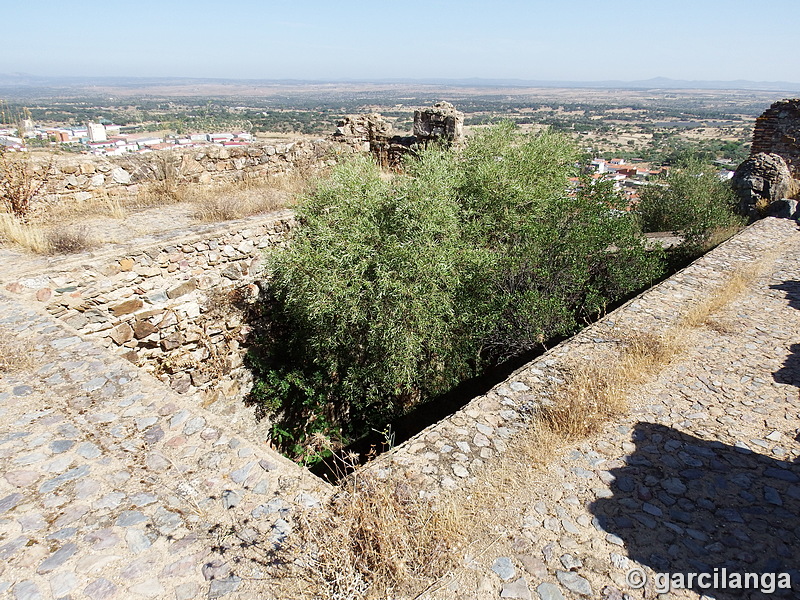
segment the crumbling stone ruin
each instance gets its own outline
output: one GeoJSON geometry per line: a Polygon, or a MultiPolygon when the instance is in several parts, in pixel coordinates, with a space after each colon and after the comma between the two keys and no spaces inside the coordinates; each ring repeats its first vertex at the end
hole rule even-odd
{"type": "Polygon", "coordinates": [[[55,203],[67,202],[77,204],[98,198],[135,197],[146,186],[156,184],[166,187],[181,184],[211,185],[252,179],[299,170],[313,172],[335,164],[336,158],[359,152],[371,152],[384,167],[396,167],[414,146],[436,140],[458,145],[463,139],[463,115],[447,102],[440,102],[429,108],[414,111],[414,135],[410,136],[394,131],[391,123],[376,113],[349,116],[340,121],[333,135],[318,140],[297,140],[290,143],[273,145],[260,143],[244,146],[225,147],[216,145],[141,154],[105,157],[81,155],[56,155],[51,163],[34,156],[37,176],[43,177],[48,171],[46,191],[38,200],[34,211],[55,203]]]}
{"type": "Polygon", "coordinates": [[[348,116],[338,122],[334,138],[345,142],[354,147],[360,147],[365,151],[371,152],[384,167],[393,167],[399,165],[403,157],[416,145],[437,141],[458,145],[463,139],[463,114],[448,102],[438,102],[432,107],[414,111],[413,135],[409,136],[400,135],[393,131],[391,124],[383,119],[381,115],[376,113],[348,116]]]}
{"type": "Polygon", "coordinates": [[[413,134],[418,142],[426,142],[436,140],[443,140],[449,143],[459,144],[463,138],[463,113],[457,111],[451,103],[445,102],[437,102],[433,107],[422,110],[416,110],[414,114],[413,134]]]}
{"type": "Polygon", "coordinates": [[[795,218],[799,216],[795,199],[800,192],[800,111],[800,99],[787,99],[775,103],[756,120],[750,157],[738,167],[731,182],[739,198],[739,211],[753,220],[766,215],[773,215],[795,218]]]}

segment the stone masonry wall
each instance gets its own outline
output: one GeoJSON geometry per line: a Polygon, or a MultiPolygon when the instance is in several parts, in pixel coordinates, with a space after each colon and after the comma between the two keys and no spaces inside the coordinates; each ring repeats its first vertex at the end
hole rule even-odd
{"type": "Polygon", "coordinates": [[[259,269],[263,250],[284,244],[295,222],[292,214],[286,211],[276,216],[245,219],[217,229],[115,253],[99,258],[80,257],[77,264],[32,277],[23,277],[7,283],[5,289],[24,299],[37,303],[87,337],[95,339],[132,362],[141,366],[182,394],[197,394],[204,407],[222,400],[240,400],[249,389],[249,371],[243,367],[244,346],[249,330],[235,304],[254,300],[259,290],[252,282],[259,269]]]}
{"type": "Polygon", "coordinates": [[[207,184],[237,181],[290,172],[300,169],[315,170],[334,164],[339,156],[364,150],[357,144],[350,145],[344,141],[300,140],[285,144],[239,146],[227,147],[214,145],[113,157],[102,157],[86,155],[56,155],[52,163],[40,155],[34,154],[38,167],[38,176],[43,177],[45,168],[49,167],[46,189],[43,199],[49,203],[65,201],[82,202],[97,198],[132,197],[143,191],[143,187],[157,182],[207,184]]]}
{"type": "Polygon", "coordinates": [[[751,157],[761,152],[777,154],[783,158],[789,168],[791,176],[795,179],[800,179],[800,99],[786,99],[774,103],[757,119],[754,130],[751,153],[751,157]]]}
{"type": "Polygon", "coordinates": [[[564,381],[564,372],[589,363],[601,364],[617,359],[619,346],[628,336],[643,333],[659,335],[676,324],[694,306],[715,293],[717,288],[739,269],[753,265],[755,260],[797,236],[796,225],[787,220],[768,218],[757,222],[668,279],[643,293],[608,315],[524,366],[485,394],[475,398],[455,413],[428,427],[402,444],[383,454],[363,468],[382,478],[392,476],[409,482],[423,497],[436,495],[442,490],[458,488],[470,483],[487,461],[503,455],[512,439],[529,431],[531,420],[540,408],[552,404],[554,389],[564,381]]]}
{"type": "Polygon", "coordinates": [[[414,144],[441,138],[456,144],[463,138],[463,115],[450,104],[443,102],[414,113],[414,136],[402,136],[392,131],[391,125],[378,114],[356,115],[341,120],[332,136],[315,140],[300,140],[274,145],[260,143],[244,146],[207,145],[146,153],[107,157],[61,154],[31,154],[36,162],[36,179],[47,179],[40,203],[77,202],[135,196],[151,185],[160,182],[169,185],[226,183],[303,170],[318,170],[335,164],[340,157],[355,153],[370,152],[385,166],[396,166],[414,144]]]}

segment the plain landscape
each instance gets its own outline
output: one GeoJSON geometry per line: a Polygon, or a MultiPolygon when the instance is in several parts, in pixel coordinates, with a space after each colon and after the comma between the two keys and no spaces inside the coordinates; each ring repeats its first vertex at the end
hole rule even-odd
{"type": "Polygon", "coordinates": [[[746,201],[734,171],[751,158],[757,117],[794,92],[792,84],[651,81],[555,84],[504,80],[328,82],[102,78],[72,79],[0,76],[0,174],[6,210],[0,218],[0,514],[0,591],[20,600],[66,596],[92,598],[477,598],[646,600],[793,597],[798,588],[798,430],[797,193],[794,150],[777,159],[786,174],[779,196],[746,201]],[[757,585],[708,588],[673,576],[720,567],[752,574],[757,585]]]}

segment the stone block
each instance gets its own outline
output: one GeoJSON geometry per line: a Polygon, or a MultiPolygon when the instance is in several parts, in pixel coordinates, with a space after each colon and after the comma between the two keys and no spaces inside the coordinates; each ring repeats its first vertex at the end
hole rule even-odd
{"type": "Polygon", "coordinates": [[[118,345],[122,345],[132,339],[134,335],[134,330],[126,323],[122,323],[111,331],[109,337],[118,345]]]}
{"type": "Polygon", "coordinates": [[[135,324],[133,331],[133,335],[136,339],[140,340],[149,336],[157,332],[158,331],[158,327],[145,320],[138,320],[135,324]]]}
{"type": "Polygon", "coordinates": [[[172,288],[167,291],[167,295],[169,299],[174,299],[189,293],[193,291],[197,288],[197,281],[193,278],[176,286],[172,288]]]}
{"type": "Polygon", "coordinates": [[[117,317],[133,313],[143,307],[143,301],[138,298],[133,298],[111,308],[112,314],[117,317]]]}

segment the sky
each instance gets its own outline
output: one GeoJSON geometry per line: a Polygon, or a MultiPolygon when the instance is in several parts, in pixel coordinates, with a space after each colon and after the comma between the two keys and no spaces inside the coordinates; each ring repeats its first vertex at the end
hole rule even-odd
{"type": "Polygon", "coordinates": [[[329,80],[411,78],[459,79],[470,78],[563,81],[641,80],[656,77],[693,80],[736,80],[800,82],[800,0],[630,0],[621,3],[590,0],[399,1],[313,0],[254,1],[118,0],[4,0],[0,73],[24,73],[43,76],[111,76],[329,80]]]}

